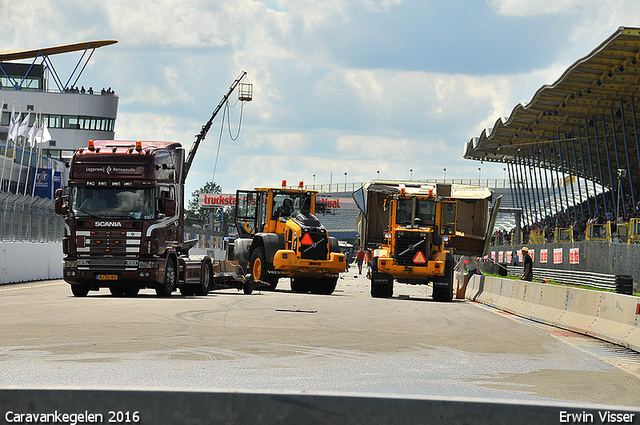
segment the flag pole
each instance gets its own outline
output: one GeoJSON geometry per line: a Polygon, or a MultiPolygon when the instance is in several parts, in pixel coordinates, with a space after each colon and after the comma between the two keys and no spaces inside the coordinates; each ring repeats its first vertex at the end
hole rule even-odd
{"type": "MultiPolygon", "coordinates": [[[[28,181],[31,174],[31,164],[33,156],[33,147],[35,143],[35,135],[39,117],[37,112],[36,114],[36,118],[32,127],[28,134],[28,139],[30,148],[29,155],[29,160],[27,170],[27,176],[25,184],[24,195],[26,195],[28,185],[28,181]]],[[[32,182],[32,186],[35,182],[35,173],[32,182]]]]}
{"type": "MultiPolygon", "coordinates": [[[[10,128],[10,136],[14,143],[14,148],[12,151],[12,159],[9,178],[9,184],[8,191],[11,192],[11,185],[14,165],[15,163],[15,149],[17,146],[17,133],[16,124],[20,125],[19,124],[21,120],[22,108],[22,104],[20,107],[20,112],[17,119],[12,124],[10,128]]],[[[16,193],[18,193],[17,187],[16,185],[16,193]]],[[[14,105],[15,107],[15,100],[14,105]]]]}
{"type": "MultiPolygon", "coordinates": [[[[19,191],[19,186],[21,179],[22,170],[24,165],[24,156],[26,144],[26,138],[24,135],[30,119],[30,112],[28,112],[27,116],[21,123],[18,132],[18,138],[22,137],[21,155],[20,159],[18,176],[16,192],[18,195],[19,191]]],[[[28,169],[26,175],[26,179],[28,182],[28,169]]],[[[27,182],[25,182],[25,191],[26,189],[27,182]]]]}
{"type": "Polygon", "coordinates": [[[40,146],[38,146],[39,142],[40,139],[41,141],[42,135],[42,129],[39,122],[38,123],[38,129],[36,133],[35,139],[36,147],[36,163],[34,173],[34,178],[32,188],[32,196],[35,196],[36,176],[37,176],[39,161],[40,163],[40,157],[39,150],[40,146]]]}
{"type": "MultiPolygon", "coordinates": [[[[10,116],[9,131],[7,135],[7,143],[5,144],[5,148],[3,158],[3,164],[2,173],[0,179],[0,191],[3,191],[4,173],[5,173],[6,163],[6,156],[8,153],[8,146],[10,139],[9,135],[11,131],[11,128],[12,116],[10,116]]],[[[2,97],[2,108],[4,108],[4,97],[2,97]]]]}

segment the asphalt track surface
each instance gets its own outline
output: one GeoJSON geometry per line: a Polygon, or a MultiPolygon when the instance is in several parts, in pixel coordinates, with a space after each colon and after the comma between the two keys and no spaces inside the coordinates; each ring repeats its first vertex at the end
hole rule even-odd
{"type": "Polygon", "coordinates": [[[160,298],[147,289],[134,298],[112,296],[104,289],[81,299],[72,296],[68,284],[60,280],[0,286],[0,388],[78,387],[83,388],[140,388],[307,391],[491,398],[503,400],[546,400],[633,406],[640,406],[640,354],[587,337],[528,321],[466,300],[443,303],[431,301],[429,287],[396,284],[393,299],[371,299],[367,280],[352,269],[343,275],[333,296],[290,293],[288,280],[281,279],[276,292],[255,291],[251,296],[229,289],[212,291],[207,297],[184,297],[175,292],[171,298],[160,298]]]}

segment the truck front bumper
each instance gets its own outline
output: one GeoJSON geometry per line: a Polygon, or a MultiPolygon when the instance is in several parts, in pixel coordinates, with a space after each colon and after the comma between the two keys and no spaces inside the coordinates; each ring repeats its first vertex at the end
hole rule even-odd
{"type": "Polygon", "coordinates": [[[336,275],[346,270],[346,263],[345,254],[331,252],[329,260],[310,260],[297,258],[295,252],[290,250],[280,250],[275,253],[273,261],[274,268],[282,272],[289,277],[318,277],[318,275],[336,275]]]}
{"type": "Polygon", "coordinates": [[[444,275],[445,267],[445,262],[437,259],[436,260],[428,261],[426,265],[416,266],[417,265],[407,266],[398,264],[391,258],[378,258],[378,271],[387,274],[391,276],[399,281],[413,283],[425,283],[425,281],[429,281],[432,277],[444,275]]]}

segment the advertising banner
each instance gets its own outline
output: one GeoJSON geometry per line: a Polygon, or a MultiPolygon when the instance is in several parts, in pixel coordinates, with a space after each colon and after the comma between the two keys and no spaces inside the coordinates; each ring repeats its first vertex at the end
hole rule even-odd
{"type": "Polygon", "coordinates": [[[42,198],[53,199],[53,169],[47,169],[37,168],[34,178],[34,195],[42,198]]]}
{"type": "Polygon", "coordinates": [[[554,248],[554,255],[553,253],[554,264],[562,264],[562,260],[563,250],[562,248],[554,248]]]}
{"type": "Polygon", "coordinates": [[[545,248],[540,250],[540,255],[539,262],[545,264],[547,263],[548,259],[548,249],[545,248]]]}
{"type": "Polygon", "coordinates": [[[579,264],[579,248],[570,248],[569,260],[570,264],[579,264]]]}

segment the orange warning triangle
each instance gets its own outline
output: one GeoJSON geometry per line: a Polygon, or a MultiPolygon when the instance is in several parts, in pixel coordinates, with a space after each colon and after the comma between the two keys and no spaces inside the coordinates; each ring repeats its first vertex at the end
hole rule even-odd
{"type": "Polygon", "coordinates": [[[310,235],[310,234],[306,233],[302,238],[300,243],[302,244],[300,245],[310,246],[308,245],[313,245],[313,241],[310,235]]]}
{"type": "Polygon", "coordinates": [[[419,251],[420,252],[417,252],[413,259],[413,262],[416,264],[425,264],[426,262],[426,258],[423,252],[419,251]]]}

